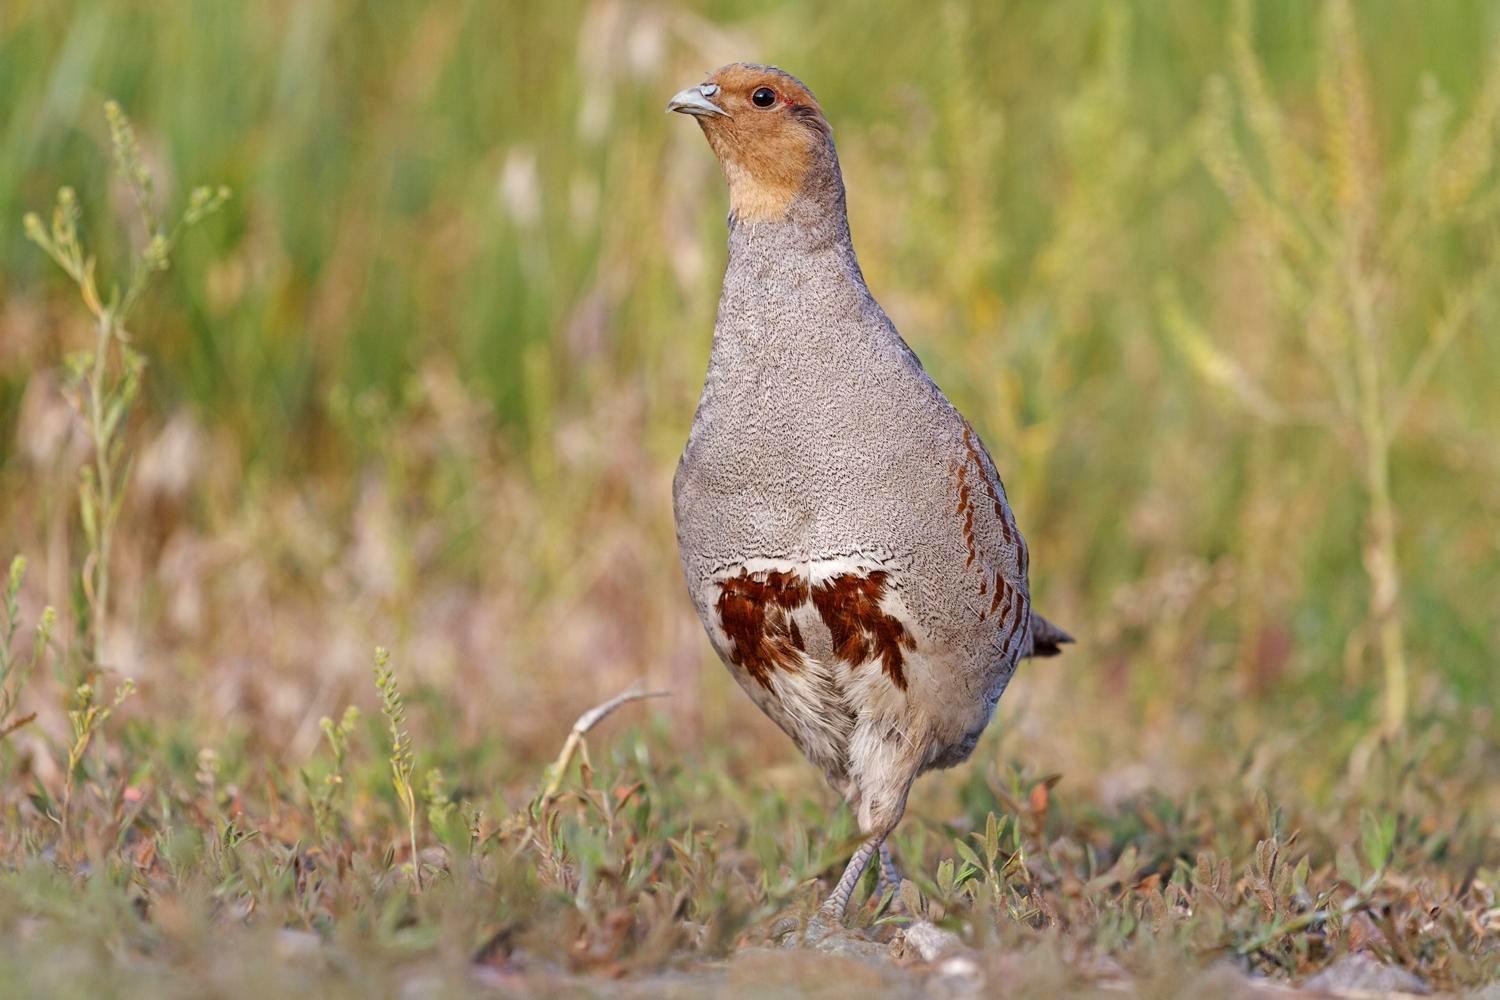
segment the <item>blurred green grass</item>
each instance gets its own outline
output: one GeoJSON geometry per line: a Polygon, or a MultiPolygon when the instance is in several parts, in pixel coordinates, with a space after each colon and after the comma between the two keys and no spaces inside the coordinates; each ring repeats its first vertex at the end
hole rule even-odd
{"type": "MultiPolygon", "coordinates": [[[[557,428],[624,395],[638,401],[640,459],[659,475],[675,459],[701,380],[723,253],[723,192],[697,132],[661,114],[663,96],[722,60],[747,56],[788,66],[819,93],[841,142],[857,246],[873,288],[928,366],[988,437],[1038,552],[1034,586],[1093,647],[1075,668],[1080,684],[1121,685],[1143,704],[1161,705],[1205,677],[1304,706],[1317,718],[1368,719],[1377,673],[1364,650],[1363,488],[1340,435],[1255,421],[1196,371],[1163,322],[1163,281],[1218,343],[1293,397],[1311,391],[1308,374],[1277,338],[1272,278],[1260,273],[1249,230],[1200,163],[1192,139],[1210,77],[1231,73],[1231,4],[1197,2],[879,5],[551,3],[12,2],[0,13],[0,335],[0,474],[23,493],[29,470],[17,446],[23,392],[35,373],[55,364],[69,339],[63,282],[22,238],[18,221],[66,182],[85,193],[86,221],[110,254],[125,200],[105,174],[101,101],[116,96],[137,122],[170,197],[203,180],[230,184],[236,199],[193,240],[145,306],[152,415],[186,411],[234,447],[248,483],[351,483],[389,450],[392,431],[421,397],[417,372],[446,363],[494,414],[504,458],[547,509],[550,500],[598,486],[570,479],[557,428]]],[[[1421,706],[1500,705],[1493,681],[1500,537],[1496,301],[1485,295],[1418,403],[1414,429],[1396,440],[1393,461],[1405,614],[1421,706]]],[[[1395,172],[1425,87],[1448,95],[1461,122],[1489,65],[1500,14],[1484,1],[1420,5],[1392,1],[1358,5],[1380,158],[1395,172]]],[[[1254,45],[1296,138],[1318,144],[1318,5],[1281,0],[1254,4],[1254,45]]],[[[1474,234],[1446,233],[1401,279],[1407,318],[1436,314],[1452,283],[1492,249],[1474,234]]],[[[1391,357],[1415,356],[1428,332],[1415,321],[1390,331],[1391,357]]],[[[456,574],[477,573],[462,522],[442,557],[456,574]]],[[[647,530],[664,540],[665,508],[647,530]]]]}

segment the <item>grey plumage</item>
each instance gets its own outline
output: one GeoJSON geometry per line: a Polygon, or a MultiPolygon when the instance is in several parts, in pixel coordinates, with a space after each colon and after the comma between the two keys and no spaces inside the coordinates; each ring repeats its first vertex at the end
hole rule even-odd
{"type": "Polygon", "coordinates": [[[1031,611],[1026,544],[1012,516],[999,475],[973,428],[945,398],[867,289],[850,240],[842,182],[832,135],[814,99],[795,79],[768,67],[735,64],[709,75],[713,102],[690,90],[678,95],[673,108],[697,115],[732,185],[728,260],[704,389],[673,484],[677,536],[690,595],[715,648],[743,688],[847,798],[870,841],[829,904],[841,914],[854,880],[902,815],[912,780],[926,769],[955,765],[969,756],[1022,657],[1053,654],[1070,637],[1031,611]],[[763,110],[753,100],[760,88],[774,91],[778,105],[763,110]]]}

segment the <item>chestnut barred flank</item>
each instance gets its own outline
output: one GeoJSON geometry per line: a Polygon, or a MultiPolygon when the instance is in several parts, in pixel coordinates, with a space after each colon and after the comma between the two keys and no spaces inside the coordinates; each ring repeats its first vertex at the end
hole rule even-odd
{"type": "Polygon", "coordinates": [[[743,667],[760,685],[770,688],[769,675],[776,669],[795,670],[799,667],[798,655],[805,647],[798,627],[789,612],[807,601],[808,587],[805,580],[790,572],[770,572],[761,574],[743,573],[721,582],[717,608],[720,623],[730,643],[729,661],[743,667]]]}
{"type": "Polygon", "coordinates": [[[842,574],[810,587],[806,577],[789,571],[743,572],[720,582],[716,608],[720,625],[729,641],[729,662],[744,668],[757,683],[770,690],[770,676],[775,670],[797,671],[807,648],[793,612],[810,601],[830,634],[834,657],[853,668],[878,659],[884,673],[897,688],[905,691],[904,653],[916,650],[916,642],[901,621],[880,607],[887,585],[887,572],[877,570],[864,575],[842,574]]]}
{"type": "Polygon", "coordinates": [[[901,622],[881,609],[880,603],[886,589],[887,573],[875,571],[864,577],[849,575],[837,577],[813,588],[812,598],[821,618],[831,633],[835,656],[851,665],[858,665],[879,658],[884,672],[894,685],[904,691],[908,687],[903,668],[903,652],[916,650],[916,642],[901,622]]]}

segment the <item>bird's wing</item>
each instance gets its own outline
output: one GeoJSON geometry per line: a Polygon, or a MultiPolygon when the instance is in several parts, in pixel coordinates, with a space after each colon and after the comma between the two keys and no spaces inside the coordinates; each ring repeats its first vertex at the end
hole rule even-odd
{"type": "Polygon", "coordinates": [[[973,426],[955,412],[958,428],[949,465],[955,526],[962,536],[964,563],[956,577],[957,584],[968,589],[968,605],[973,608],[993,649],[1008,663],[1032,653],[1032,619],[1028,580],[1028,549],[1011,510],[998,471],[973,426]]]}
{"type": "Polygon", "coordinates": [[[954,471],[957,511],[965,544],[967,569],[975,578],[981,604],[977,611],[982,622],[990,627],[992,645],[1010,661],[1025,657],[1047,657],[1059,654],[1061,645],[1074,642],[1071,635],[1032,610],[1029,591],[1029,550],[1015,520],[994,462],[971,424],[959,415],[962,436],[954,471]]]}

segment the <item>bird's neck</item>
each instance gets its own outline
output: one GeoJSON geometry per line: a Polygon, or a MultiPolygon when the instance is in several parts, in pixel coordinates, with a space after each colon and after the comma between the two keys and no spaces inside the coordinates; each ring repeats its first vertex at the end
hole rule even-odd
{"type": "Polygon", "coordinates": [[[836,159],[810,177],[779,218],[742,218],[732,211],[729,219],[728,276],[774,283],[783,289],[797,285],[816,272],[829,270],[850,274],[863,284],[852,244],[846,210],[844,190],[836,159]]]}
{"type": "Polygon", "coordinates": [[[780,218],[753,220],[730,217],[727,265],[716,330],[714,355],[725,361],[732,355],[738,363],[769,359],[778,364],[782,349],[794,348],[805,353],[820,339],[829,339],[834,328],[847,329],[850,319],[877,310],[866,286],[852,245],[840,170],[830,142],[826,158],[809,175],[780,218]]]}
{"type": "Polygon", "coordinates": [[[843,181],[836,151],[830,138],[825,137],[822,143],[809,151],[803,162],[807,165],[795,176],[791,190],[782,186],[783,174],[764,165],[747,165],[732,157],[722,161],[730,189],[731,254],[735,249],[736,237],[762,240],[768,237],[786,242],[790,248],[819,248],[834,243],[849,243],[849,238],[843,181]]]}
{"type": "Polygon", "coordinates": [[[803,292],[816,287],[826,295],[836,288],[864,292],[864,282],[851,240],[841,193],[835,207],[799,200],[790,207],[784,219],[753,222],[730,219],[725,286],[726,304],[756,314],[764,306],[801,298],[803,292]]]}
{"type": "Polygon", "coordinates": [[[882,324],[865,321],[881,314],[866,285],[853,248],[840,185],[822,192],[822,197],[798,196],[782,220],[752,222],[731,220],[728,257],[711,358],[710,388],[716,377],[756,380],[761,369],[834,363],[852,339],[878,335],[882,324]]]}

